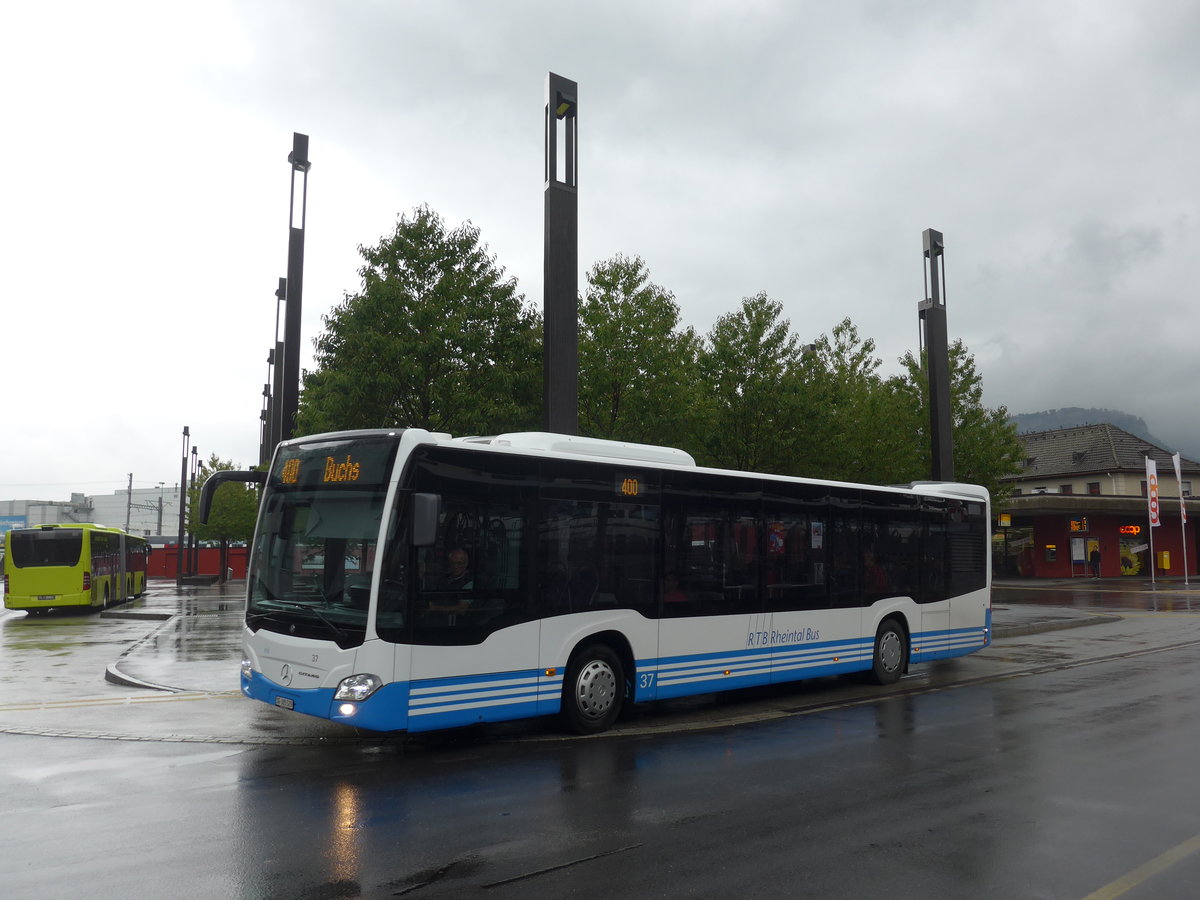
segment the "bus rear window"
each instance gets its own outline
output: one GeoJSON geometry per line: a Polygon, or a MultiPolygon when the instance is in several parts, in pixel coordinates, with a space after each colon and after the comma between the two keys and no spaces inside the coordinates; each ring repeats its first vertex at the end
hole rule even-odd
{"type": "Polygon", "coordinates": [[[14,530],[10,535],[10,550],[13,564],[19,568],[49,566],[62,566],[71,567],[77,565],[80,559],[82,544],[82,531],[76,529],[14,530]]]}

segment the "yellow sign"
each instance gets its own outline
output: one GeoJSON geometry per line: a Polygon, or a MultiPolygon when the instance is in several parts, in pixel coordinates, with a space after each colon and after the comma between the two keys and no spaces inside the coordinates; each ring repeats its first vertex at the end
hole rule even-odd
{"type": "Polygon", "coordinates": [[[333,457],[327,457],[323,475],[323,483],[340,483],[357,481],[360,475],[361,463],[352,461],[352,457],[348,454],[343,462],[339,462],[333,457]]]}
{"type": "Polygon", "coordinates": [[[289,459],[283,464],[280,475],[282,484],[297,484],[300,471],[300,459],[289,459]]]}
{"type": "Polygon", "coordinates": [[[637,478],[628,477],[630,478],[624,478],[621,484],[620,489],[621,494],[625,496],[634,497],[638,496],[640,492],[640,484],[637,478]]]}
{"type": "Polygon", "coordinates": [[[1011,514],[1001,513],[999,516],[999,527],[1004,528],[1011,527],[1011,514]]]}

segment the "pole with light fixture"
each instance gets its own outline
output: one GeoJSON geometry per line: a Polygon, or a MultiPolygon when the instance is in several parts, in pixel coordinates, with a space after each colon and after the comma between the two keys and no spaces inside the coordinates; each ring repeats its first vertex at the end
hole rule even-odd
{"type": "Polygon", "coordinates": [[[576,82],[549,72],[546,80],[545,121],[544,271],[543,423],[546,431],[571,435],[578,434],[578,307],[577,290],[578,248],[578,192],[577,171],[578,149],[578,92],[576,82]]]}
{"type": "MultiPolygon", "coordinates": [[[[276,396],[280,407],[280,429],[276,435],[276,442],[289,439],[293,436],[298,403],[300,363],[302,292],[308,173],[311,167],[308,152],[309,139],[307,135],[294,133],[292,151],[287,158],[291,166],[291,195],[289,209],[290,221],[286,285],[284,334],[282,361],[276,352],[276,366],[282,365],[281,390],[276,396]],[[297,187],[297,172],[302,176],[297,187]]],[[[281,278],[280,289],[284,290],[285,284],[281,278]]]]}
{"type": "Polygon", "coordinates": [[[188,426],[184,426],[182,434],[183,438],[183,448],[179,489],[180,496],[178,533],[176,542],[177,550],[177,587],[181,587],[183,583],[183,577],[185,522],[186,505],[184,495],[187,483],[188,449],[190,435],[188,426]]]}
{"type": "MultiPolygon", "coordinates": [[[[187,575],[192,576],[197,575],[197,554],[195,528],[196,524],[193,517],[189,515],[188,556],[187,575]]],[[[191,449],[191,457],[190,480],[188,494],[188,504],[195,489],[198,472],[198,449],[194,444],[191,449]]]]}
{"type": "Polygon", "coordinates": [[[927,360],[931,458],[931,479],[935,481],[954,481],[952,418],[950,389],[947,323],[944,290],[944,241],[942,233],[932,229],[926,229],[923,233],[924,258],[927,262],[925,269],[926,299],[919,304],[919,317],[924,326],[924,340],[927,360]]]}

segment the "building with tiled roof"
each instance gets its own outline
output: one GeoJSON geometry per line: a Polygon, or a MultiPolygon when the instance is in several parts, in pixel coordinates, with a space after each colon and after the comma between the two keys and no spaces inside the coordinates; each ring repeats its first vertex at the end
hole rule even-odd
{"type": "MultiPolygon", "coordinates": [[[[1177,481],[1171,452],[1110,424],[1098,424],[1020,435],[1026,453],[1021,473],[1009,478],[1014,496],[997,508],[998,526],[994,541],[996,574],[1046,577],[1093,576],[1093,551],[1098,551],[1100,576],[1149,575],[1164,576],[1184,575],[1183,545],[1187,546],[1187,572],[1196,573],[1195,520],[1181,530],[1180,497],[1190,498],[1194,484],[1200,484],[1200,463],[1181,457],[1181,478],[1177,481]],[[1152,558],[1146,463],[1147,456],[1156,463],[1161,526],[1154,528],[1152,558]]],[[[1193,502],[1193,520],[1200,519],[1200,503],[1193,502]]]]}

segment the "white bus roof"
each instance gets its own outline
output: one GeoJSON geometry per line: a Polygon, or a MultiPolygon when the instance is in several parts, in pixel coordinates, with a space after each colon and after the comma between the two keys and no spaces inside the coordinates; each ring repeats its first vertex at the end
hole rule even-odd
{"type": "Polygon", "coordinates": [[[491,438],[471,438],[466,440],[471,443],[484,443],[497,447],[505,447],[522,450],[540,451],[607,458],[655,462],[679,466],[694,467],[695,462],[692,456],[685,451],[674,448],[544,432],[505,433],[491,438]]]}

